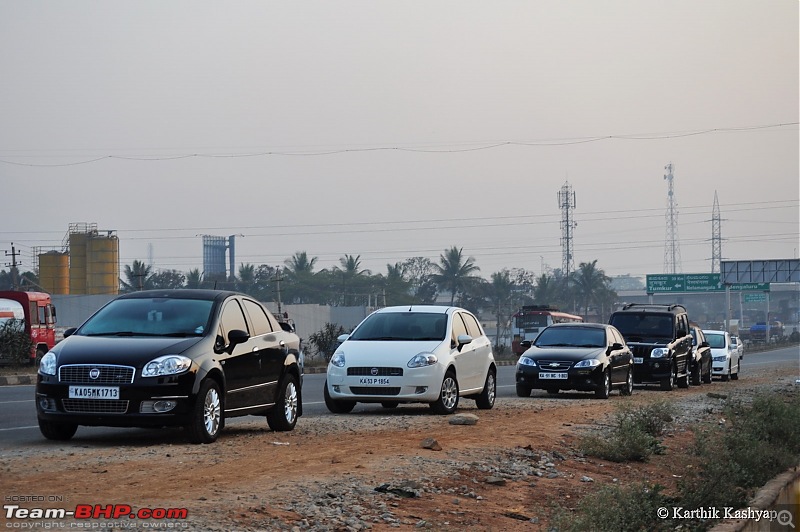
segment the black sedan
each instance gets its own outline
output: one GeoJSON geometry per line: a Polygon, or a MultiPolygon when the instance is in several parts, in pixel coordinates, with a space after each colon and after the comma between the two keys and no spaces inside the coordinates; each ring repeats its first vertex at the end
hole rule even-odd
{"type": "Polygon", "coordinates": [[[594,391],[596,398],[607,398],[613,388],[619,388],[624,396],[633,392],[633,355],[618,330],[611,325],[587,323],[564,323],[552,325],[544,329],[518,360],[516,374],[516,392],[519,397],[529,397],[532,389],[543,389],[555,395],[561,390],[594,391]]]}
{"type": "Polygon", "coordinates": [[[74,435],[79,425],[131,427],[184,426],[191,442],[208,443],[216,440],[228,416],[263,415],[272,429],[278,431],[292,430],[302,412],[302,356],[299,337],[280,322],[258,302],[243,294],[211,290],[150,290],[119,296],[100,309],[78,328],[65,331],[65,338],[41,359],[36,388],[36,406],[40,431],[48,439],[67,440],[74,435]]]}

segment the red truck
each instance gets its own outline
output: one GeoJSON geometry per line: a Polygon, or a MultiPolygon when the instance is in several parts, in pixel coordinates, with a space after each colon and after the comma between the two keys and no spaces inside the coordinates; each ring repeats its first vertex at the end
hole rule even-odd
{"type": "Polygon", "coordinates": [[[55,344],[56,332],[55,333],[56,311],[49,294],[38,292],[10,291],[0,291],[0,324],[9,319],[23,320],[24,330],[30,337],[33,343],[30,362],[34,364],[46,354],[55,344]]]}

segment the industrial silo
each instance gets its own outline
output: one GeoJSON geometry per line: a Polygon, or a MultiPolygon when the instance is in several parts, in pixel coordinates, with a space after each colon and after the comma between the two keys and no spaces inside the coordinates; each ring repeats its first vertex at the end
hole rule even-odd
{"type": "Polygon", "coordinates": [[[87,274],[86,294],[117,294],[119,290],[119,277],[120,273],[119,262],[119,239],[109,231],[107,236],[92,234],[87,241],[87,254],[86,258],[87,274]]]}
{"type": "Polygon", "coordinates": [[[43,290],[51,294],[65,295],[70,293],[70,281],[69,254],[64,252],[59,252],[54,250],[38,255],[39,267],[39,283],[43,290]]]}
{"type": "Polygon", "coordinates": [[[71,294],[83,295],[87,294],[87,243],[89,236],[88,232],[76,232],[69,233],[69,252],[70,256],[69,275],[69,286],[71,294]]]}

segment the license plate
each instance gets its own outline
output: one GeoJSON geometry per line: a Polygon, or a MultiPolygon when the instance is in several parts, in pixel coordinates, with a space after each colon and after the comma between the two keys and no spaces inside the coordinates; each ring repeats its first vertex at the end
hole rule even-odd
{"type": "Polygon", "coordinates": [[[539,379],[560,379],[564,380],[568,379],[568,374],[565,372],[559,372],[547,373],[539,372],[539,379]]]}
{"type": "Polygon", "coordinates": [[[643,357],[634,357],[634,363],[637,364],[643,364],[643,357]]]}
{"type": "Polygon", "coordinates": [[[82,386],[69,386],[69,399],[119,399],[119,387],[82,386]]]}
{"type": "Polygon", "coordinates": [[[363,385],[378,386],[389,386],[391,383],[389,378],[369,377],[359,378],[359,384],[363,385]]]}

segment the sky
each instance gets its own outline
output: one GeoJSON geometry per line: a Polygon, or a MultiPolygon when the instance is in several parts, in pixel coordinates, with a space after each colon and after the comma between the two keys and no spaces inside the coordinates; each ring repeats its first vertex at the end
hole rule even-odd
{"type": "Polygon", "coordinates": [[[35,250],[60,249],[71,223],[89,223],[119,236],[121,267],[139,259],[158,269],[202,270],[202,235],[236,236],[236,263],[280,265],[298,251],[317,258],[317,269],[335,267],[344,255],[360,256],[362,268],[385,274],[386,266],[418,255],[435,261],[453,245],[474,260],[484,278],[505,268],[523,268],[537,274],[562,266],[560,189],[568,184],[575,194],[573,244],[575,264],[594,261],[610,276],[664,273],[668,198],[667,165],[672,164],[679,250],[678,272],[711,272],[712,205],[716,194],[720,206],[723,261],[798,258],[800,231],[798,2],[794,0],[622,0],[265,2],[147,1],[0,1],[0,252],[20,251],[21,271],[33,268],[35,250]]]}

